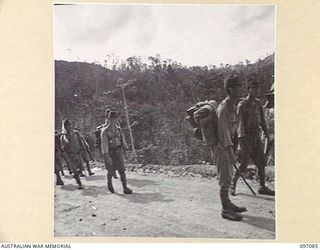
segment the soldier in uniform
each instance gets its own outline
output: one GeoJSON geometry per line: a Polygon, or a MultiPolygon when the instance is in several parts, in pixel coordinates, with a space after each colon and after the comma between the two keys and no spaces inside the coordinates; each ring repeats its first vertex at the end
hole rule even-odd
{"type": "Polygon", "coordinates": [[[239,120],[237,132],[239,145],[238,143],[240,164],[239,171],[236,172],[233,178],[230,193],[235,195],[237,181],[241,173],[244,174],[251,159],[258,169],[260,184],[258,192],[259,194],[268,195],[275,195],[274,191],[265,186],[265,176],[266,158],[263,151],[263,145],[261,139],[261,128],[266,136],[269,140],[269,136],[262,105],[259,99],[257,99],[259,88],[259,84],[254,77],[248,80],[248,96],[239,102],[237,109],[238,118],[239,120]]]}
{"type": "Polygon", "coordinates": [[[226,219],[238,221],[242,220],[242,215],[238,213],[247,211],[246,207],[239,207],[231,202],[229,198],[229,190],[233,174],[233,166],[236,162],[235,158],[233,138],[236,131],[237,125],[236,104],[240,96],[241,86],[239,78],[235,75],[231,75],[224,80],[224,88],[227,96],[219,105],[216,111],[217,116],[218,134],[218,142],[214,149],[214,160],[217,166],[220,189],[220,195],[222,206],[222,217],[226,219]]]}
{"type": "Polygon", "coordinates": [[[56,175],[56,185],[64,185],[64,183],[61,178],[60,173],[60,171],[63,176],[63,169],[61,155],[61,151],[60,139],[60,135],[58,131],[55,131],[55,166],[54,170],[56,175]]]}
{"type": "Polygon", "coordinates": [[[274,155],[274,84],[272,84],[270,91],[271,92],[266,93],[267,102],[265,103],[264,108],[266,120],[270,138],[265,138],[265,152],[264,152],[267,159],[267,164],[270,160],[274,161],[273,157],[274,155]]]}
{"type": "MultiPolygon", "coordinates": [[[[89,176],[95,175],[94,174],[91,170],[89,161],[90,157],[90,147],[86,140],[85,139],[79,132],[79,128],[76,128],[76,129],[80,136],[81,142],[83,146],[83,150],[81,152],[81,159],[86,165],[89,176]]],[[[81,163],[81,171],[80,176],[82,177],[84,176],[83,171],[84,173],[83,163],[81,163]]]]}
{"type": "Polygon", "coordinates": [[[115,172],[117,169],[122,183],[123,189],[124,194],[131,194],[132,190],[127,187],[124,159],[124,151],[127,147],[122,131],[118,123],[118,114],[114,111],[110,111],[108,114],[108,124],[102,129],[101,134],[101,148],[102,154],[104,158],[107,170],[107,180],[108,188],[110,192],[114,193],[114,189],[112,183],[112,178],[115,174],[115,172]]]}
{"type": "MultiPolygon", "coordinates": [[[[96,131],[98,130],[100,131],[99,134],[100,146],[101,144],[101,134],[102,128],[106,127],[107,125],[108,127],[109,122],[108,120],[109,114],[111,111],[112,110],[108,108],[107,110],[106,108],[105,115],[105,123],[99,126],[96,131]]],[[[114,173],[113,177],[116,179],[118,179],[118,177],[116,173],[116,171],[114,171],[114,173]]],[[[117,123],[117,124],[120,128],[120,123],[118,122],[117,123]]]]}
{"type": "Polygon", "coordinates": [[[81,181],[79,175],[79,170],[81,170],[81,163],[82,165],[81,157],[81,153],[84,148],[79,132],[77,130],[73,130],[71,121],[68,119],[64,119],[62,125],[62,134],[60,138],[61,142],[61,146],[64,151],[65,151],[68,164],[78,185],[78,189],[83,189],[81,181]]]}

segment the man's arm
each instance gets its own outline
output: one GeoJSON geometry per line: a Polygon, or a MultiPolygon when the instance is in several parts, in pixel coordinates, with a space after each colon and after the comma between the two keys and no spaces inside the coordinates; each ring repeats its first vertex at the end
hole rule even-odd
{"type": "Polygon", "coordinates": [[[107,132],[106,128],[103,128],[101,132],[101,149],[102,155],[107,154],[109,153],[109,149],[107,136],[107,132]]]}
{"type": "Polygon", "coordinates": [[[228,152],[229,158],[232,164],[235,164],[236,162],[234,153],[233,149],[232,134],[230,133],[228,116],[227,115],[227,111],[226,107],[223,108],[218,110],[217,115],[218,122],[218,126],[219,140],[223,147],[226,148],[227,152],[228,152]]]}
{"type": "Polygon", "coordinates": [[[229,123],[227,115],[227,111],[225,107],[223,107],[219,109],[218,108],[217,115],[218,130],[219,136],[219,140],[223,147],[226,148],[230,146],[233,146],[232,140],[232,136],[229,130],[229,123]]]}
{"type": "Polygon", "coordinates": [[[121,136],[121,142],[124,149],[124,150],[128,150],[128,146],[123,133],[122,129],[119,127],[120,132],[121,136]]]}
{"type": "Polygon", "coordinates": [[[241,154],[243,151],[245,147],[244,144],[245,144],[244,140],[246,135],[245,128],[245,114],[244,116],[245,110],[245,104],[242,102],[240,102],[237,107],[237,112],[238,120],[237,127],[238,145],[239,153],[241,154]]]}
{"type": "Polygon", "coordinates": [[[246,136],[245,130],[245,126],[244,111],[244,104],[241,102],[240,102],[237,107],[237,114],[238,118],[237,131],[238,138],[242,138],[246,136]]]}
{"type": "Polygon", "coordinates": [[[104,159],[106,165],[109,166],[112,164],[112,161],[109,155],[109,148],[107,134],[107,128],[103,128],[101,132],[101,149],[102,155],[104,159]]]}
{"type": "Polygon", "coordinates": [[[66,134],[62,134],[60,137],[60,142],[61,148],[64,152],[65,151],[69,143],[69,139],[68,141],[66,134]]]}
{"type": "Polygon", "coordinates": [[[263,130],[264,134],[268,139],[269,137],[268,129],[267,125],[263,109],[261,102],[259,100],[259,107],[260,121],[261,121],[260,125],[262,130],[263,130]]]}

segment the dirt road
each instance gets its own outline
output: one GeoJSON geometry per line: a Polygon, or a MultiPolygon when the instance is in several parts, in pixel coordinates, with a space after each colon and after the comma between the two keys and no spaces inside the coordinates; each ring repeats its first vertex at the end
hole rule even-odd
{"type": "MultiPolygon", "coordinates": [[[[185,177],[171,176],[157,173],[127,172],[128,185],[135,191],[132,195],[123,195],[120,180],[114,180],[115,194],[111,194],[106,187],[106,170],[95,169],[95,176],[82,178],[85,189],[78,191],[74,179],[69,176],[63,177],[65,187],[55,186],[55,221],[54,236],[72,237],[77,236],[83,237],[87,236],[122,237],[153,237],[220,238],[257,239],[275,239],[275,201],[274,197],[257,195],[255,198],[243,183],[239,183],[238,188],[239,195],[230,198],[238,205],[245,205],[249,211],[244,214],[244,220],[240,222],[233,222],[220,218],[221,206],[218,193],[218,185],[217,180],[190,176],[185,177]]],[[[257,190],[258,184],[252,181],[248,182],[257,190]]]]}

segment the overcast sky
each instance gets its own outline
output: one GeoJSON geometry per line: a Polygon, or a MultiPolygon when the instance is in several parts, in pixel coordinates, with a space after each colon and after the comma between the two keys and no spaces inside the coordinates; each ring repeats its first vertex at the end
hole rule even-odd
{"type": "Polygon", "coordinates": [[[271,5],[142,5],[79,4],[75,5],[54,5],[54,56],[55,60],[78,61],[85,61],[89,62],[100,61],[102,65],[108,54],[114,53],[122,60],[134,55],[141,56],[144,60],[159,53],[163,59],[170,58],[188,66],[201,65],[235,64],[248,59],[253,62],[275,52],[275,7],[271,5]]]}

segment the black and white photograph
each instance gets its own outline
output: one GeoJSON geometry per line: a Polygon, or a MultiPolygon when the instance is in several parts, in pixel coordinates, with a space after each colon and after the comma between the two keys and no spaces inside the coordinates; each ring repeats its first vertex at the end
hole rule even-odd
{"type": "Polygon", "coordinates": [[[54,144],[54,171],[52,177],[54,208],[52,232],[54,237],[135,237],[277,240],[276,188],[275,119],[274,97],[276,90],[276,5],[246,4],[123,4],[60,3],[52,4],[53,12],[54,144]]]}

